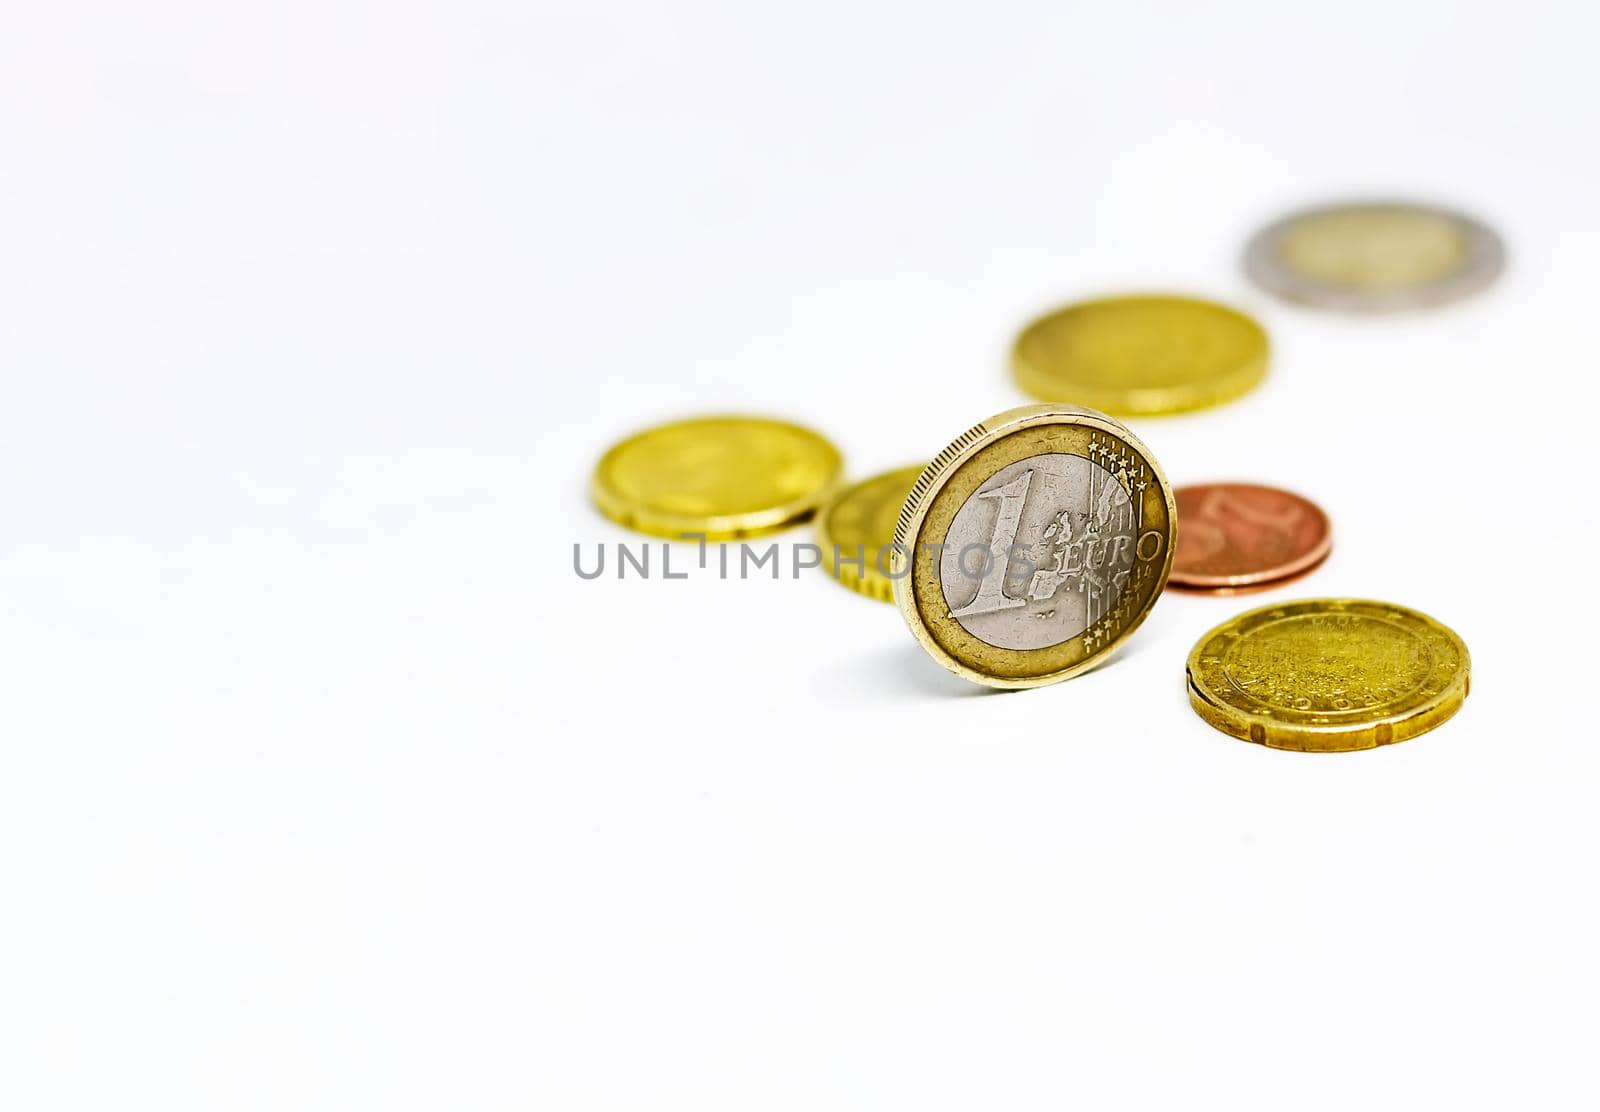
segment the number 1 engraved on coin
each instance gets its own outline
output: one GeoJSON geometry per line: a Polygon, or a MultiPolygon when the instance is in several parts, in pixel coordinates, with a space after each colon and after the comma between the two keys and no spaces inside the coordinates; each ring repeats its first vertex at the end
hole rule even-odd
{"type": "Polygon", "coordinates": [[[972,634],[994,646],[1015,649],[1041,648],[1068,640],[1099,622],[1116,604],[1136,563],[1135,511],[1128,491],[1116,475],[1094,460],[1073,454],[1048,453],[1028,457],[1004,468],[970,496],[955,515],[946,542],[941,579],[950,615],[972,634]],[[986,562],[976,566],[970,555],[982,550],[986,562]]]}
{"type": "Polygon", "coordinates": [[[995,687],[1029,687],[1061,680],[1093,666],[1136,628],[1164,586],[1170,568],[1175,505],[1164,477],[1147,449],[1121,423],[1088,409],[1052,404],[1012,409],[968,430],[938,454],[914,484],[897,520],[894,596],[913,634],[934,659],[963,677],[995,687]]]}
{"type": "MultiPolygon", "coordinates": [[[[951,616],[959,619],[1027,605],[1026,599],[1011,597],[1005,593],[1004,586],[1020,520],[1034,472],[1026,469],[1020,476],[994,489],[977,491],[972,497],[999,501],[999,509],[986,553],[986,562],[977,593],[969,603],[951,611],[951,616]]],[[[957,556],[963,572],[966,568],[965,549],[957,556]]]]}

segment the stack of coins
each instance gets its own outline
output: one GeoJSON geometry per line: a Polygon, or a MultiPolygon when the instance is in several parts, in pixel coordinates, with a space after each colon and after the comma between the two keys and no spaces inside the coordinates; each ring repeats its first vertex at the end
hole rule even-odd
{"type": "MultiPolygon", "coordinates": [[[[591,497],[604,515],[625,526],[664,537],[725,541],[779,530],[815,516],[821,567],[846,588],[897,605],[913,635],[934,660],[966,679],[1001,689],[1051,684],[1097,666],[1136,630],[1166,587],[1218,596],[1278,588],[1319,568],[1332,549],[1329,518],[1305,496],[1255,482],[1211,482],[1172,488],[1152,452],[1115,416],[1178,413],[1223,404],[1252,391],[1268,373],[1270,345],[1262,325],[1234,307],[1187,295],[1139,294],[1089,300],[1047,313],[1023,328],[1012,348],[1015,383],[1042,402],[983,419],[946,445],[926,466],[909,466],[841,486],[842,455],[821,434],[783,420],[748,416],[697,417],[643,430],[607,450],[594,472],[591,497]]],[[[1453,716],[1469,691],[1466,645],[1449,628],[1410,608],[1367,600],[1323,598],[1263,606],[1218,625],[1195,645],[1185,668],[1190,702],[1201,719],[1227,734],[1274,748],[1324,752],[1370,748],[1414,737],[1453,716]]],[[[1249,241],[1243,269],[1264,290],[1299,305],[1356,313],[1392,312],[1441,306],[1489,286],[1503,269],[1504,249],[1490,228],[1458,212],[1412,202],[1383,200],[1320,206],[1275,221],[1249,241]]]]}

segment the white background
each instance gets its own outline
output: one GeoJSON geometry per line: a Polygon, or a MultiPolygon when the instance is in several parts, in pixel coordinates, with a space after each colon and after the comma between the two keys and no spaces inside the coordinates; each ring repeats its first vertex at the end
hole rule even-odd
{"type": "Polygon", "coordinates": [[[1596,998],[1593,457],[1599,95],[1591,12],[1576,5],[631,5],[319,3],[11,5],[0,48],[0,1106],[9,1110],[754,1109],[1593,1108],[1596,998]],[[976,420],[1023,401],[1004,371],[1014,329],[1059,301],[1128,289],[1180,289],[1231,300],[1261,317],[1276,343],[1273,376],[1245,401],[1198,415],[1134,423],[1174,480],[1268,479],[1313,495],[1335,520],[1335,555],[1311,580],[1248,601],[1168,596],[1112,665],[1038,692],[980,695],[924,658],[894,611],[825,581],[580,581],[571,548],[632,539],[587,506],[588,470],[611,440],[667,416],[729,410],[780,413],[828,432],[856,475],[927,458],[976,420]],[[1372,596],[1422,608],[1458,629],[1474,654],[1474,694],[1455,721],[1407,745],[1333,758],[1268,751],[1211,731],[1186,706],[1183,657],[1202,632],[1248,605],[1307,594],[1372,596]],[[1289,205],[1373,190],[1461,203],[1505,233],[1512,267],[1495,291],[1456,309],[1379,322],[1284,308],[1244,285],[1236,261],[1247,234],[1289,205]]]}

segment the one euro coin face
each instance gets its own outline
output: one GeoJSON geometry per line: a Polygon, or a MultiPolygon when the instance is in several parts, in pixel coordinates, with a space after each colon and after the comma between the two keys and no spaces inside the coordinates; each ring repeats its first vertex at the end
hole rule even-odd
{"type": "Polygon", "coordinates": [[[934,659],[960,676],[995,688],[1034,687],[1067,678],[1099,664],[1139,626],[1163,588],[1171,567],[1176,509],[1170,487],[1150,451],[1124,426],[1101,412],[1061,405],[1038,405],[1009,410],[970,429],[945,448],[922,473],[902,509],[893,544],[891,564],[895,600],[917,640],[934,659]]]}

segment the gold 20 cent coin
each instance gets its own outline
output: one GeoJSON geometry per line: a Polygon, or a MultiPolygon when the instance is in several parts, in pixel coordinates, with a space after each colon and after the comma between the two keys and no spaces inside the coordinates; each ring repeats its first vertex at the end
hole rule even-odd
{"type": "Polygon", "coordinates": [[[1267,373],[1269,346],[1266,333],[1256,321],[1236,310],[1211,301],[1181,296],[1145,295],[1116,297],[1074,304],[1037,319],[1020,332],[1013,349],[1011,368],[1022,389],[1043,400],[1087,406],[1121,415],[1148,415],[1191,410],[1231,400],[1255,388],[1267,373]]]}
{"type": "Polygon", "coordinates": [[[747,416],[713,416],[688,419],[643,430],[610,448],[596,466],[591,488],[594,503],[606,517],[643,532],[675,539],[691,533],[715,540],[752,536],[778,529],[811,516],[838,480],[842,461],[838,450],[817,432],[785,421],[747,416]]]}
{"type": "Polygon", "coordinates": [[[871,477],[838,490],[817,513],[816,528],[824,569],[829,571],[837,582],[867,596],[887,602],[893,602],[892,582],[888,573],[895,527],[904,502],[924,467],[911,466],[871,477]]]}
{"type": "Polygon", "coordinates": [[[1151,453],[1125,426],[1100,412],[1056,404],[1015,408],[977,425],[957,438],[923,470],[904,506],[895,531],[890,568],[895,600],[915,637],[931,656],[956,674],[992,687],[1024,688],[1062,680],[1098,664],[1139,626],[1159,594],[1170,571],[1176,510],[1169,485],[1151,453]]]}
{"type": "Polygon", "coordinates": [[[1470,659],[1465,644],[1453,631],[1423,613],[1387,603],[1352,599],[1314,599],[1264,607],[1246,612],[1207,633],[1190,652],[1187,669],[1190,704],[1203,719],[1225,733],[1274,748],[1322,752],[1366,749],[1409,739],[1444,722],[1459,709],[1469,690],[1470,659]]]}

